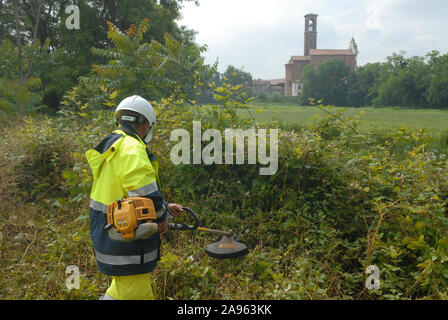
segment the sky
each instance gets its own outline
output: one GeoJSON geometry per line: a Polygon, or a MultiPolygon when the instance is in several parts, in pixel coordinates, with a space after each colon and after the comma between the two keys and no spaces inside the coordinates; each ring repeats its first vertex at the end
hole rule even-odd
{"type": "Polygon", "coordinates": [[[211,64],[218,60],[218,72],[224,72],[227,66],[231,65],[251,73],[254,79],[277,79],[284,78],[284,66],[293,55],[303,55],[304,31],[304,16],[309,13],[318,14],[317,27],[317,49],[348,49],[351,38],[355,38],[359,50],[358,65],[375,62],[384,62],[389,55],[405,50],[407,58],[415,55],[423,56],[432,50],[438,50],[443,54],[448,53],[448,0],[306,0],[199,0],[199,7],[187,1],[182,10],[182,17],[178,23],[196,31],[196,42],[201,45],[207,44],[206,63],[211,64]]]}

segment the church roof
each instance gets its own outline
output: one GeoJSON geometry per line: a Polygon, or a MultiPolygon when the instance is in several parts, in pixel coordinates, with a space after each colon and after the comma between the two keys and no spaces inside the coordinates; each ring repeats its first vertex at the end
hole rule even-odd
{"type": "Polygon", "coordinates": [[[291,61],[296,60],[310,60],[310,56],[292,56],[291,59],[291,61]]]}
{"type": "Polygon", "coordinates": [[[338,49],[310,49],[310,55],[355,55],[353,52],[353,51],[345,49],[342,50],[338,49]]]}
{"type": "Polygon", "coordinates": [[[272,79],[270,80],[269,80],[271,84],[272,85],[274,86],[279,85],[283,83],[285,83],[285,79],[272,79]]]}
{"type": "Polygon", "coordinates": [[[271,84],[270,81],[266,80],[257,79],[259,80],[254,80],[252,81],[252,85],[256,86],[257,85],[269,85],[271,84]]]}
{"type": "Polygon", "coordinates": [[[285,82],[285,79],[277,79],[265,80],[259,79],[257,80],[253,80],[252,83],[253,86],[268,85],[275,86],[280,85],[285,82]]]}

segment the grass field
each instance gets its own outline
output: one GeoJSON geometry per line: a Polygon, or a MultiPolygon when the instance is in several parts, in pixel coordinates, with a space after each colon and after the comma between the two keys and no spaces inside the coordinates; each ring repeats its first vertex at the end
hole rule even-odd
{"type": "MultiPolygon", "coordinates": [[[[440,110],[424,109],[382,108],[366,107],[364,108],[334,108],[334,111],[342,109],[346,110],[346,115],[351,116],[360,115],[362,110],[361,123],[361,129],[368,130],[388,130],[400,126],[411,129],[419,129],[424,128],[436,134],[448,135],[448,111],[440,110]]],[[[312,106],[306,107],[269,104],[251,104],[250,109],[252,114],[257,121],[277,121],[280,127],[287,128],[299,128],[304,127],[310,123],[315,114],[323,114],[324,112],[317,108],[312,106]],[[260,109],[264,110],[260,113],[256,115],[256,110],[260,109]]],[[[240,112],[242,116],[249,116],[247,111],[241,110],[240,112]]]]}

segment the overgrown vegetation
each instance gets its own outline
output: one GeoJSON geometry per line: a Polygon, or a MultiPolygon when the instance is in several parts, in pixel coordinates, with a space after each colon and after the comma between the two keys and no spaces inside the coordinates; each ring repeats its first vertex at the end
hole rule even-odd
{"type": "MultiPolygon", "coordinates": [[[[229,261],[218,261],[205,255],[202,246],[214,240],[210,235],[173,232],[164,240],[163,259],[152,276],[158,297],[164,299],[383,299],[446,298],[448,276],[444,269],[448,259],[446,206],[448,171],[448,162],[442,150],[431,150],[427,147],[432,135],[424,131],[395,130],[383,135],[358,132],[359,119],[346,118],[343,113],[321,105],[315,107],[325,110],[326,116],[318,116],[312,125],[300,131],[282,131],[280,135],[279,156],[279,171],[274,176],[260,176],[256,165],[172,165],[168,158],[171,145],[161,142],[169,140],[170,125],[174,123],[189,130],[202,107],[177,100],[165,99],[158,103],[154,102],[161,120],[152,149],[161,159],[163,192],[169,200],[185,204],[200,213],[201,225],[236,230],[252,250],[248,256],[229,261]],[[365,290],[365,268],[372,263],[381,269],[381,290],[365,290]]],[[[30,120],[24,129],[13,134],[6,132],[2,150],[2,219],[0,223],[2,239],[1,255],[2,297],[25,299],[96,299],[107,287],[109,280],[97,271],[89,235],[88,206],[91,177],[82,152],[96,144],[100,137],[113,128],[110,111],[90,111],[87,117],[76,115],[55,119],[30,120]],[[68,292],[65,288],[65,267],[76,264],[81,270],[81,289],[68,292]],[[54,176],[49,177],[41,172],[46,163],[52,163],[54,176]],[[26,170],[33,183],[24,185],[24,163],[29,164],[26,170]],[[14,141],[31,142],[24,152],[14,141]],[[51,188],[44,186],[51,179],[51,188]],[[24,202],[24,195],[33,197],[24,202]],[[36,140],[43,143],[36,147],[36,140]]],[[[237,87],[228,86],[226,90],[216,88],[218,103],[208,111],[217,116],[202,118],[204,128],[252,127],[253,121],[239,119],[234,109],[245,106],[233,98],[237,87]]],[[[258,128],[269,127],[268,123],[258,123],[258,128]]]]}

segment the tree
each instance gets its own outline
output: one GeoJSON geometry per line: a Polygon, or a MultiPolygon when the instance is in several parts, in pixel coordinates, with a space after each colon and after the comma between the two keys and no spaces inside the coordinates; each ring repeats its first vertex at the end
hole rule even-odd
{"type": "Polygon", "coordinates": [[[174,96],[179,99],[195,99],[204,82],[204,78],[213,72],[214,68],[204,64],[204,59],[201,55],[206,47],[198,47],[188,40],[180,42],[167,33],[164,39],[164,45],[153,39],[150,43],[144,41],[144,35],[150,28],[149,19],[144,19],[138,27],[132,25],[123,33],[116,26],[109,22],[108,37],[113,47],[109,49],[95,48],[91,50],[94,54],[110,60],[107,64],[93,66],[91,74],[87,77],[81,78],[79,85],[74,89],[64,103],[76,107],[84,107],[84,102],[94,108],[114,105],[127,96],[137,94],[154,101],[163,97],[174,96]],[[83,99],[83,92],[90,93],[80,105],[79,101],[83,99]]]}
{"type": "Polygon", "coordinates": [[[359,101],[359,106],[373,106],[373,101],[378,95],[378,88],[380,84],[379,80],[382,75],[383,71],[383,63],[369,63],[365,65],[358,68],[356,73],[357,75],[357,86],[359,101]]]}
{"type": "Polygon", "coordinates": [[[302,81],[303,87],[302,91],[299,97],[301,104],[307,104],[309,100],[316,97],[319,93],[319,84],[320,82],[318,78],[317,71],[315,67],[311,65],[306,65],[303,71],[302,81]]]}
{"type": "Polygon", "coordinates": [[[222,75],[222,79],[230,84],[234,86],[237,85],[242,84],[250,86],[252,82],[252,75],[248,72],[244,71],[243,68],[239,69],[235,67],[232,65],[228,65],[225,71],[222,75]]]}
{"type": "Polygon", "coordinates": [[[198,101],[205,104],[215,102],[214,96],[216,88],[225,84],[233,86],[239,86],[238,90],[240,94],[244,92],[246,95],[250,95],[250,88],[253,80],[252,75],[248,72],[244,71],[243,68],[239,69],[232,65],[228,65],[225,71],[221,75],[216,69],[217,61],[212,68],[208,70],[207,74],[203,77],[204,81],[203,87],[198,98],[198,101]]]}
{"type": "Polygon", "coordinates": [[[352,71],[354,70],[349,70],[347,77],[347,85],[346,100],[346,104],[347,106],[356,107],[360,107],[364,105],[364,97],[365,97],[361,89],[360,90],[360,85],[361,85],[359,73],[352,71]]]}
{"type": "Polygon", "coordinates": [[[303,84],[303,88],[300,99],[305,104],[310,98],[314,98],[318,100],[322,99],[325,104],[330,104],[342,106],[347,104],[347,98],[349,89],[352,85],[355,78],[350,67],[346,65],[344,61],[338,60],[330,60],[318,65],[317,71],[313,65],[307,65],[304,69],[302,80],[303,84]]]}
{"type": "Polygon", "coordinates": [[[431,74],[429,86],[426,95],[429,106],[433,107],[440,108],[448,109],[448,54],[440,56],[439,51],[433,51],[427,54],[428,63],[431,71],[431,74]]]}
{"type": "Polygon", "coordinates": [[[411,58],[404,58],[404,51],[399,54],[394,54],[388,58],[384,66],[384,71],[379,80],[378,95],[372,102],[377,106],[385,106],[422,107],[427,107],[426,93],[430,80],[429,66],[425,62],[424,57],[419,57],[415,56],[411,58]]]}
{"type": "MultiPolygon", "coordinates": [[[[36,58],[41,52],[41,44],[37,36],[37,31],[40,24],[41,0],[25,1],[29,6],[28,17],[30,21],[31,28],[31,32],[24,32],[23,27],[25,18],[19,8],[21,4],[19,0],[15,0],[0,4],[3,10],[9,10],[12,14],[11,19],[7,19],[1,28],[5,30],[5,24],[10,23],[10,26],[14,28],[9,36],[15,42],[15,48],[9,39],[3,39],[0,48],[2,48],[0,57],[2,64],[6,63],[6,66],[0,68],[0,103],[1,117],[6,120],[11,116],[16,116],[21,117],[31,111],[36,110],[36,105],[40,109],[41,95],[33,91],[39,91],[41,84],[41,79],[32,77],[32,72],[36,58]]],[[[45,43],[43,49],[47,48],[48,43],[45,43]]]]}
{"type": "Polygon", "coordinates": [[[137,24],[145,18],[149,18],[152,23],[152,27],[144,36],[144,41],[149,42],[156,40],[163,44],[165,40],[165,33],[170,33],[174,39],[179,40],[188,37],[194,36],[193,32],[184,28],[179,28],[176,23],[183,3],[192,0],[62,0],[58,1],[48,0],[0,0],[0,41],[8,40],[17,43],[19,56],[24,51],[24,47],[39,44],[42,49],[48,38],[52,40],[46,51],[46,59],[42,59],[42,68],[34,69],[35,63],[30,63],[17,64],[18,72],[26,82],[26,75],[42,78],[43,102],[56,111],[59,107],[60,101],[64,93],[76,84],[79,77],[87,75],[90,71],[91,65],[106,63],[106,59],[91,52],[91,47],[107,49],[109,45],[107,35],[107,22],[109,21],[123,30],[127,28],[132,24],[137,24]],[[81,28],[77,30],[70,30],[66,28],[65,21],[69,15],[65,12],[68,5],[76,4],[80,10],[81,28]],[[18,46],[17,38],[17,29],[21,29],[20,38],[23,48],[18,46]]]}
{"type": "MultiPolygon", "coordinates": [[[[48,38],[52,39],[52,50],[70,45],[74,40],[78,41],[80,39],[74,39],[72,30],[67,30],[64,22],[68,15],[65,11],[68,6],[73,4],[79,7],[81,14],[81,28],[77,33],[89,38],[89,47],[100,47],[107,46],[107,20],[122,30],[133,24],[137,24],[145,18],[149,18],[153,23],[153,27],[145,36],[145,41],[156,40],[163,43],[164,35],[167,31],[176,38],[181,36],[180,29],[175,22],[180,16],[180,11],[184,2],[195,1],[193,0],[125,0],[61,0],[57,1],[49,0],[1,0],[0,5],[0,31],[0,40],[7,39],[12,40],[16,28],[14,18],[15,3],[17,3],[20,16],[21,27],[25,31],[24,42],[31,42],[33,33],[37,1],[40,2],[40,23],[36,31],[40,42],[44,43],[48,38]]],[[[82,46],[81,50],[86,48],[82,46]]]]}

